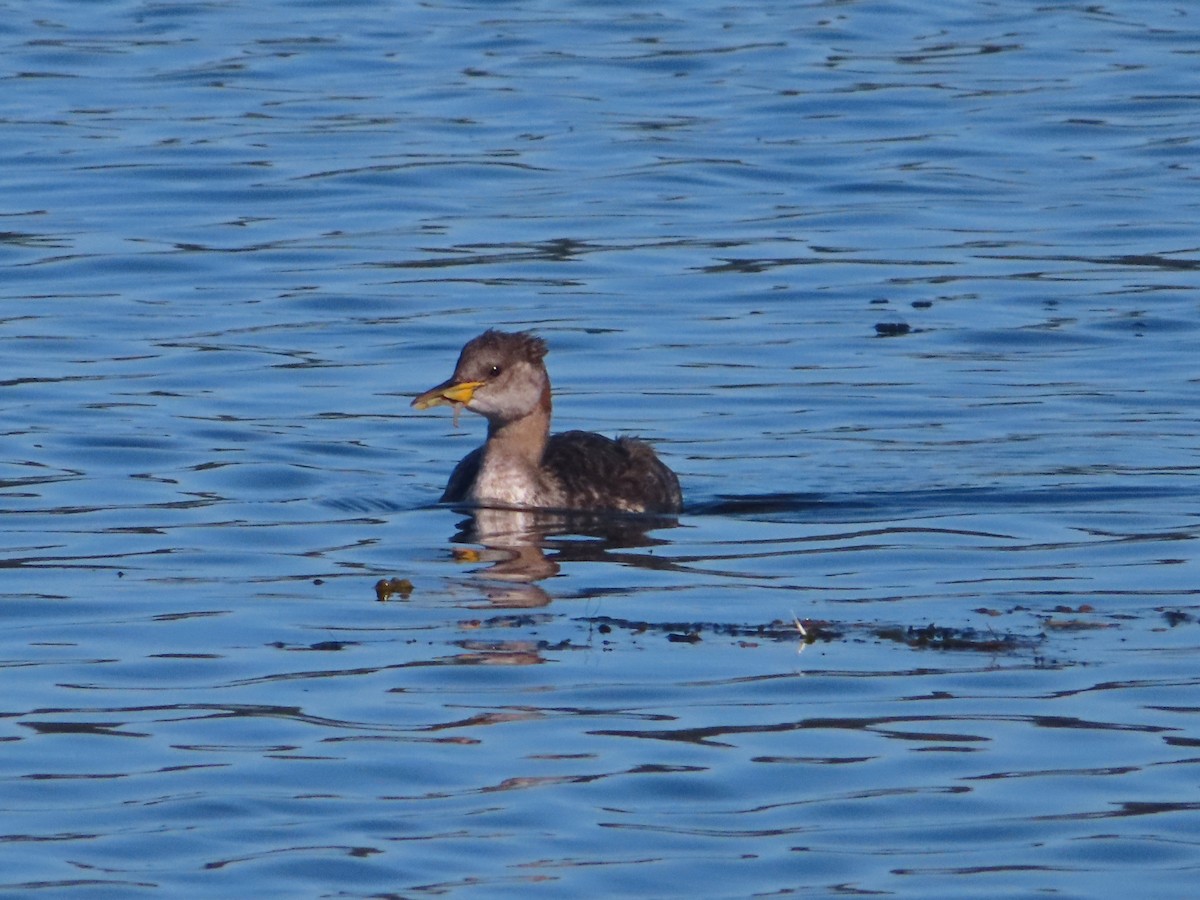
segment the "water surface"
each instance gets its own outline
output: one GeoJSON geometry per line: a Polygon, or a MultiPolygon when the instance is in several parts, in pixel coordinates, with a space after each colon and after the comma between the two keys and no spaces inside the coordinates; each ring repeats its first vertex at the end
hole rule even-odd
{"type": "Polygon", "coordinates": [[[835,895],[1186,895],[1197,872],[1198,417],[1195,15],[1176,3],[1079,6],[867,3],[630,5],[55,2],[9,9],[0,43],[0,339],[0,488],[4,701],[0,706],[0,891],[15,896],[835,895]],[[558,427],[642,434],[680,474],[688,505],[677,521],[568,523],[491,515],[472,524],[434,502],[454,462],[482,438],[481,421],[409,410],[408,397],[448,376],[461,343],[488,326],[535,329],[550,342],[558,427]],[[377,600],[380,579],[412,584],[377,600]]]}

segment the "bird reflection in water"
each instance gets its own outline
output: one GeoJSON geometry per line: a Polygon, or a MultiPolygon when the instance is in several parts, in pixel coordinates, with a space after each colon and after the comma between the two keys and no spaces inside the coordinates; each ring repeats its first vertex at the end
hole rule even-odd
{"type": "Polygon", "coordinates": [[[477,545],[483,550],[458,550],[455,556],[465,561],[486,563],[477,573],[478,585],[491,606],[507,608],[533,608],[547,605],[552,597],[539,583],[559,573],[562,563],[588,561],[605,561],[650,568],[672,568],[673,562],[643,553],[622,552],[668,544],[665,540],[652,536],[651,531],[678,526],[674,516],[623,515],[482,507],[469,510],[469,516],[458,524],[458,531],[452,539],[453,543],[477,545]]]}

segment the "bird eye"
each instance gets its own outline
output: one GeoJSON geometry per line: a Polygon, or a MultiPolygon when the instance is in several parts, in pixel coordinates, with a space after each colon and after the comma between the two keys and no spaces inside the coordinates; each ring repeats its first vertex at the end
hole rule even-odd
{"type": "Polygon", "coordinates": [[[489,372],[490,377],[496,377],[500,375],[501,371],[501,367],[498,365],[491,365],[489,372]]]}

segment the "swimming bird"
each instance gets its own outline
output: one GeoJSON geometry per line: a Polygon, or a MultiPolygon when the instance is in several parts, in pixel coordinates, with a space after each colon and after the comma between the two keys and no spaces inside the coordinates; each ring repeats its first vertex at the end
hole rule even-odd
{"type": "Polygon", "coordinates": [[[675,513],[683,506],[678,479],[645,442],[629,437],[613,439],[591,432],[570,431],[550,436],[551,386],[544,360],[548,348],[545,341],[531,333],[488,330],[463,346],[452,377],[421,394],[411,402],[420,411],[438,405],[454,405],[456,416],[463,407],[488,419],[487,442],[463,458],[452,472],[440,501],[506,507],[647,513],[675,513]]]}

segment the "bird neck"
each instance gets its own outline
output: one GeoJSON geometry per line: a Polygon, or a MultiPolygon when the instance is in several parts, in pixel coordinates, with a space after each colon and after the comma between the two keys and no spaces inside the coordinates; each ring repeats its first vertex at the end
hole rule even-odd
{"type": "Polygon", "coordinates": [[[550,392],[548,384],[543,391],[539,403],[531,412],[517,419],[502,422],[490,421],[488,429],[487,452],[497,451],[509,458],[519,458],[535,468],[540,466],[549,435],[551,412],[550,392]]]}

